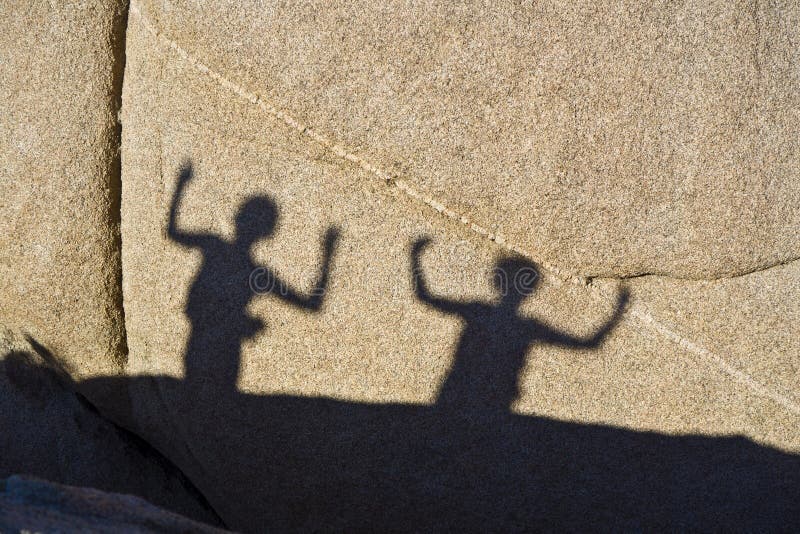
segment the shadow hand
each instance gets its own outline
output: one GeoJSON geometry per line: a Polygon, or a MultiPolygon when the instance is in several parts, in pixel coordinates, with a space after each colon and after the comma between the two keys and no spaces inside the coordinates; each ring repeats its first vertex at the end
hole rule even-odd
{"type": "Polygon", "coordinates": [[[419,255],[426,246],[432,242],[431,238],[427,236],[423,236],[415,241],[412,246],[411,254],[415,256],[419,255]]]}
{"type": "Polygon", "coordinates": [[[622,287],[620,291],[618,296],[617,301],[616,311],[617,315],[621,315],[624,311],[630,299],[630,292],[627,287],[622,287]]]}
{"type": "Polygon", "coordinates": [[[260,317],[248,316],[246,319],[244,335],[245,339],[250,339],[256,336],[260,332],[266,328],[266,324],[260,317]]]}
{"type": "Polygon", "coordinates": [[[335,248],[336,244],[339,239],[341,231],[338,227],[333,226],[328,229],[325,234],[324,241],[324,248],[326,256],[330,256],[335,248]]]}
{"type": "Polygon", "coordinates": [[[192,180],[194,176],[193,172],[193,168],[191,162],[185,161],[181,166],[179,170],[179,184],[183,185],[187,183],[192,180]]]}

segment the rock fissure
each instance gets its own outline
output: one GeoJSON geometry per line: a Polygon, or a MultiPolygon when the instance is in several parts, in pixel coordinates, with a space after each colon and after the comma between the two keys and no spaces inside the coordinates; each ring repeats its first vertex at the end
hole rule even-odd
{"type": "Polygon", "coordinates": [[[764,267],[754,269],[740,274],[711,278],[691,278],[677,277],[651,272],[645,272],[634,275],[613,277],[605,276],[588,276],[582,279],[591,286],[594,280],[610,280],[625,281],[648,277],[685,282],[716,282],[733,280],[787,266],[795,262],[800,261],[800,256],[786,259],[764,267]]]}
{"type": "Polygon", "coordinates": [[[114,155],[109,162],[108,176],[109,184],[109,218],[113,251],[111,255],[115,261],[114,268],[116,272],[113,279],[116,286],[112,292],[115,301],[114,306],[118,312],[119,323],[116,342],[117,346],[111,348],[111,353],[115,355],[119,365],[124,368],[128,355],[127,334],[125,322],[124,301],[122,278],[123,274],[122,263],[122,234],[121,230],[122,190],[122,169],[121,154],[122,126],[120,116],[122,105],[122,95],[126,58],[126,41],[129,5],[125,5],[112,35],[112,44],[111,49],[113,53],[112,103],[116,120],[116,124],[111,141],[114,155]]]}

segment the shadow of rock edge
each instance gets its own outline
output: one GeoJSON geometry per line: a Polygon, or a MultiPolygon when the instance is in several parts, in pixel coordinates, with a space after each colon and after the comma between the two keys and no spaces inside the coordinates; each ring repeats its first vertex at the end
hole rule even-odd
{"type": "Polygon", "coordinates": [[[106,492],[96,489],[63,485],[26,476],[13,476],[0,482],[0,532],[85,532],[166,533],[189,532],[200,534],[215,534],[227,532],[189,519],[156,506],[142,499],[130,495],[106,492]]]}
{"type": "Polygon", "coordinates": [[[100,378],[80,385],[128,390],[136,406],[135,429],[168,455],[191,478],[230,527],[247,531],[274,530],[515,531],[538,529],[610,529],[785,530],[800,525],[800,458],[740,437],[673,436],[506,413],[451,410],[435,406],[343,402],[325,398],[214,392],[213,401],[197,403],[196,390],[173,378],[152,376],[132,378],[100,378]],[[165,417],[159,411],[168,411],[179,428],[169,428],[154,422],[165,417]],[[162,398],[163,405],[153,406],[153,398],[162,398]]]}
{"type": "Polygon", "coordinates": [[[202,496],[173,464],[139,437],[119,427],[100,415],[84,396],[73,391],[75,386],[66,374],[51,366],[55,360],[45,348],[32,339],[28,340],[28,349],[22,350],[22,342],[14,343],[15,347],[9,350],[4,337],[0,361],[0,479],[15,474],[33,475],[57,482],[140,496],[157,505],[211,524],[219,524],[219,519],[202,496]]]}

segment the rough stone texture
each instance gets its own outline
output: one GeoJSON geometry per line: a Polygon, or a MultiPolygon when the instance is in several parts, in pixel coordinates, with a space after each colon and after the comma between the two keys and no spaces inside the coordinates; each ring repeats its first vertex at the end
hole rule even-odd
{"type": "Polygon", "coordinates": [[[225,2],[143,1],[139,3],[155,26],[208,66],[389,173],[406,178],[459,213],[548,262],[583,275],[623,276],[650,273],[689,278],[714,278],[753,271],[800,256],[800,180],[798,176],[800,125],[800,9],[795,2],[724,1],[656,2],[505,2],[454,4],[356,1],[292,3],[268,8],[254,0],[231,7],[225,2]]]}
{"type": "MultiPolygon", "coordinates": [[[[692,353],[708,361],[720,359],[729,367],[726,372],[743,386],[761,390],[761,395],[769,397],[796,413],[800,413],[800,284],[800,261],[744,276],[712,281],[684,281],[658,277],[642,277],[630,281],[629,286],[636,298],[640,300],[642,310],[658,318],[665,327],[681,337],[691,340],[696,346],[692,353]]],[[[770,432],[785,435],[794,431],[775,424],[770,432]]]]}
{"type": "MultiPolygon", "coordinates": [[[[241,79],[222,77],[194,54],[211,40],[176,8],[165,17],[134,6],[129,24],[123,115],[123,257],[126,324],[131,352],[127,378],[98,378],[85,385],[127,391],[127,405],[118,408],[125,422],[164,452],[192,479],[229,526],[246,531],[277,530],[497,530],[570,529],[647,530],[675,528],[769,530],[799,525],[800,410],[796,401],[796,264],[713,285],[649,278],[633,281],[633,302],[600,346],[580,348],[620,307],[618,281],[597,281],[587,287],[542,268],[540,287],[518,312],[578,338],[558,344],[540,327],[528,334],[510,327],[511,311],[499,303],[491,283],[495,262],[508,254],[509,231],[503,246],[434,208],[436,201],[418,194],[410,181],[384,182],[355,156],[297,127],[246,90],[241,79]],[[434,240],[420,255],[421,267],[432,293],[452,302],[425,302],[412,285],[411,244],[426,234],[434,240]],[[246,284],[258,265],[268,265],[295,293],[280,290],[257,297],[246,284]],[[325,264],[325,235],[339,227],[323,302],[307,297],[325,264]],[[270,239],[255,240],[252,250],[236,238],[269,234],[273,209],[264,196],[277,205],[277,225],[270,239]],[[775,348],[755,366],[746,351],[756,353],[775,348]],[[473,302],[461,316],[440,311],[473,302]],[[775,284],[771,293],[755,293],[761,284],[775,284]]],[[[229,31],[225,44],[251,59],[259,55],[246,47],[265,42],[266,22],[256,16],[257,36],[229,31]]],[[[349,111],[374,117],[374,137],[380,140],[382,107],[361,108],[366,90],[354,86],[349,111]]],[[[318,105],[312,87],[338,88],[334,80],[286,95],[318,105]]],[[[742,256],[713,258],[707,265],[742,266],[742,256]]],[[[644,248],[664,253],[663,266],[677,250],[658,242],[644,248]]],[[[226,55],[223,67],[246,81],[248,75],[226,55]]],[[[437,151],[420,118],[418,135],[437,151]]],[[[507,202],[512,196],[494,191],[490,202],[507,202]]],[[[773,200],[769,218],[789,206],[773,200]]],[[[373,20],[359,15],[366,37],[373,20]]],[[[487,149],[514,149],[496,139],[487,149]]],[[[400,33],[397,48],[408,25],[392,22],[400,33]]],[[[289,55],[276,46],[269,58],[289,55]]],[[[333,114],[331,124],[346,124],[342,116],[333,114]]],[[[295,70],[286,70],[286,80],[297,80],[295,70]]],[[[423,184],[426,193],[447,193],[423,184]]],[[[346,50],[376,51],[347,44],[346,50]]],[[[314,61],[299,70],[314,73],[314,61]]],[[[625,253],[638,257],[629,241],[625,253]]],[[[481,78],[475,87],[493,87],[481,78]]]]}
{"type": "MultiPolygon", "coordinates": [[[[44,348],[5,328],[0,328],[0,453],[0,479],[16,473],[23,473],[66,484],[95,487],[103,490],[135,494],[167,508],[206,522],[216,522],[217,518],[190,483],[162,456],[139,439],[102,418],[93,407],[72,391],[69,379],[49,366],[45,358],[51,358],[44,348]]],[[[7,532],[12,526],[7,516],[10,495],[0,495],[0,531],[7,532]]],[[[32,520],[27,526],[35,526],[32,520]]]]}
{"type": "MultiPolygon", "coordinates": [[[[119,178],[116,141],[124,11],[120,3],[0,6],[0,158],[0,318],[20,333],[4,344],[2,395],[2,469],[139,494],[195,517],[214,516],[193,500],[179,476],[157,463],[69,390],[87,391],[103,413],[136,432],[176,464],[230,526],[244,530],[586,530],[796,530],[800,523],[800,345],[798,232],[798,7],[750,1],[737,3],[537,3],[447,6],[354,2],[267,8],[251,3],[136,2],[129,25],[124,101],[122,246],[117,233],[119,178]],[[496,295],[494,266],[514,250],[544,261],[535,295],[517,309],[496,295]],[[652,275],[629,280],[630,304],[618,279],[573,280],[566,274],[622,276],[653,272],[687,278],[723,277],[761,269],[743,276],[698,282],[652,275]],[[25,335],[54,350],[72,376],[64,386],[43,364],[25,335]],[[126,366],[120,287],[120,245],[130,359],[126,366]],[[413,282],[412,259],[417,258],[431,294],[413,282]],[[265,264],[285,283],[268,287],[265,264]],[[256,271],[264,294],[259,296],[248,283],[256,271]]],[[[16,499],[30,482],[16,481],[3,500],[1,525],[37,508],[44,520],[95,521],[58,488],[44,508],[16,499]]]]}
{"type": "Polygon", "coordinates": [[[121,310],[119,248],[119,138],[117,116],[121,85],[126,1],[43,3],[33,0],[21,2],[3,2],[0,6],[0,199],[0,318],[6,326],[22,329],[59,354],[81,376],[119,372],[125,356],[121,310]]]}
{"type": "Polygon", "coordinates": [[[14,476],[0,482],[0,529],[9,532],[81,532],[115,533],[121,532],[140,533],[213,533],[228,532],[213,528],[159,508],[140,498],[128,495],[108,493],[91,488],[84,488],[62,485],[26,477],[14,476]]]}

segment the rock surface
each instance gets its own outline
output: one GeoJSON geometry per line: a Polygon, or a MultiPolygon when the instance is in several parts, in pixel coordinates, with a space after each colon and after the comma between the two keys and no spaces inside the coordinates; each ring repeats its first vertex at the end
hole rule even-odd
{"type": "Polygon", "coordinates": [[[5,532],[70,532],[135,533],[197,533],[208,534],[225,532],[191,520],[159,508],[138,497],[105,492],[90,488],[82,488],[57,484],[28,477],[13,476],[0,482],[0,528],[5,532]]]}
{"type": "MultiPolygon", "coordinates": [[[[217,518],[182,474],[162,456],[144,442],[101,417],[93,407],[71,390],[69,379],[48,366],[46,349],[5,328],[0,328],[0,459],[0,479],[16,473],[22,473],[66,484],[92,487],[104,490],[137,495],[166,508],[206,522],[216,522],[217,518]]],[[[7,513],[10,495],[5,493],[0,499],[0,515],[7,513]]],[[[0,531],[6,532],[13,527],[0,518],[0,531]]],[[[32,502],[19,502],[32,507],[32,502]]]]}
{"type": "Polygon", "coordinates": [[[0,319],[6,326],[21,328],[61,355],[80,377],[119,372],[125,359],[124,334],[121,313],[119,246],[119,126],[117,121],[122,75],[126,2],[119,0],[104,2],[29,2],[3,2],[0,9],[0,215],[0,319]]]}
{"type": "Polygon", "coordinates": [[[800,434],[795,343],[798,264],[705,286],[706,304],[696,282],[643,278],[632,282],[632,306],[622,307],[618,280],[586,284],[565,277],[563,269],[540,268],[536,295],[514,310],[492,287],[497,262],[510,255],[514,242],[491,240],[451,216],[410,180],[382,181],[355,155],[303,129],[188,50],[154,20],[137,7],[130,16],[123,112],[123,196],[122,215],[125,315],[131,355],[127,378],[93,379],[129,393],[128,424],[167,453],[198,486],[227,524],[237,529],[313,529],[323,524],[343,529],[457,530],[469,527],[515,531],[542,527],[577,529],[588,524],[631,530],[678,527],[769,529],[800,522],[800,505],[794,501],[800,434]],[[423,295],[413,280],[412,245],[425,235],[433,240],[418,256],[432,295],[423,295]],[[733,338],[728,339],[701,319],[713,316],[733,338]],[[756,365],[745,355],[762,353],[769,346],[772,354],[756,365]],[[760,284],[776,284],[772,293],[755,293],[760,284]],[[592,339],[606,325],[608,334],[603,343],[592,339]],[[340,228],[339,240],[328,240],[331,228],[340,228]],[[782,332],[771,338],[764,327],[782,332]]]}
{"type": "Polygon", "coordinates": [[[800,75],[795,67],[800,60],[800,8],[793,2],[724,1],[656,2],[494,2],[490,7],[477,1],[448,6],[402,2],[386,5],[363,1],[293,3],[266,10],[253,0],[232,11],[224,4],[136,0],[155,27],[211,69],[391,175],[405,178],[461,215],[516,244],[539,259],[584,276],[624,276],[651,273],[687,278],[713,278],[741,274],[800,257],[800,179],[800,75]]]}
{"type": "MultiPolygon", "coordinates": [[[[0,7],[2,125],[0,185],[0,318],[19,332],[1,363],[9,386],[0,399],[5,424],[3,470],[140,495],[196,518],[213,515],[186,492],[181,477],[148,460],[107,419],[130,429],[166,456],[195,485],[226,524],[239,530],[504,531],[557,530],[784,530],[800,527],[800,345],[800,271],[798,149],[798,9],[794,4],[734,3],[527,3],[449,6],[341,2],[273,7],[141,0],[132,3],[125,39],[125,84],[121,90],[124,11],[120,4],[0,7]],[[65,388],[43,368],[28,337],[51,349],[70,375],[65,388]],[[118,170],[116,119],[122,89],[122,170],[118,170]],[[89,397],[103,417],[77,399],[72,387],[89,397]]],[[[13,514],[32,509],[14,500],[13,514]]]]}

